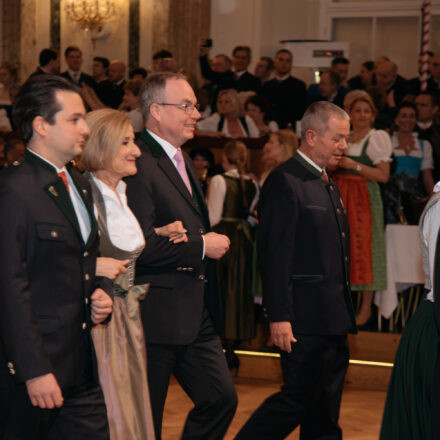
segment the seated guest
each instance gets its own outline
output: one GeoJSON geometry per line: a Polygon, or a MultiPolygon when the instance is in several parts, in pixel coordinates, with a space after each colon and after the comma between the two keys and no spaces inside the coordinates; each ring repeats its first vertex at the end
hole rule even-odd
{"type": "Polygon", "coordinates": [[[282,49],[277,52],[274,63],[274,70],[275,68],[274,78],[263,85],[261,94],[272,104],[271,113],[273,120],[276,121],[280,128],[286,128],[289,124],[295,128],[296,121],[300,120],[304,112],[306,103],[306,87],[304,82],[290,75],[292,67],[293,55],[288,49],[282,49]]]}
{"type": "Polygon", "coordinates": [[[391,137],[396,164],[396,168],[394,174],[398,175],[403,172],[414,179],[414,184],[416,184],[420,173],[422,178],[426,194],[430,195],[433,191],[434,183],[432,172],[433,168],[432,147],[428,141],[420,139],[415,129],[417,124],[417,109],[413,103],[403,101],[398,110],[395,120],[396,129],[391,137]]]}
{"type": "Polygon", "coordinates": [[[108,80],[108,70],[110,62],[107,58],[98,56],[93,58],[92,69],[92,74],[94,81],[95,79],[96,84],[98,84],[106,80],[108,80]]]}
{"type": "Polygon", "coordinates": [[[95,82],[93,78],[89,75],[81,71],[82,62],[83,62],[82,56],[82,52],[79,47],[75,46],[68,46],[65,51],[65,60],[68,66],[68,69],[60,74],[60,75],[68,80],[78,86],[82,86],[84,84],[92,88],[96,87],[95,86],[95,82]]]}
{"type": "Polygon", "coordinates": [[[332,71],[323,71],[320,76],[320,81],[318,86],[319,90],[319,95],[316,96],[309,101],[308,104],[309,105],[314,102],[321,101],[328,101],[343,108],[344,95],[339,89],[340,84],[340,80],[339,75],[332,71]]]}
{"type": "Polygon", "coordinates": [[[143,81],[137,79],[131,79],[125,84],[124,89],[124,94],[121,106],[124,109],[128,111],[127,115],[131,121],[133,129],[135,133],[139,133],[143,130],[144,124],[143,117],[141,111],[139,107],[140,93],[143,85],[143,81]]]}
{"type": "Polygon", "coordinates": [[[60,61],[58,52],[55,50],[46,48],[41,51],[39,55],[39,65],[36,70],[36,71],[31,74],[30,77],[41,74],[58,74],[60,69],[60,61]]]}
{"type": "Polygon", "coordinates": [[[262,152],[261,160],[264,166],[264,170],[260,177],[259,182],[260,187],[262,187],[265,180],[269,174],[273,169],[293,156],[299,146],[298,138],[294,132],[290,130],[284,129],[271,134],[270,134],[268,142],[264,146],[262,152]]]}
{"type": "Polygon", "coordinates": [[[244,137],[259,137],[259,131],[251,117],[247,115],[241,116],[241,105],[236,90],[230,89],[221,91],[218,96],[217,105],[218,112],[215,113],[207,118],[197,122],[197,127],[196,134],[208,136],[219,137],[239,138],[244,137]]]}
{"type": "Polygon", "coordinates": [[[274,67],[274,62],[272,58],[266,56],[262,56],[255,66],[254,75],[256,77],[260,80],[261,86],[272,78],[274,67]]]}
{"type": "Polygon", "coordinates": [[[435,117],[438,113],[439,108],[438,101],[438,97],[431,92],[420,92],[414,101],[417,109],[418,119],[416,129],[420,139],[427,140],[432,145],[433,161],[433,174],[434,182],[440,181],[440,127],[438,122],[435,117]]]}
{"type": "Polygon", "coordinates": [[[360,73],[354,77],[348,80],[348,84],[351,90],[359,89],[363,90],[375,83],[374,70],[374,61],[367,61],[362,64],[360,73]]]}
{"type": "Polygon", "coordinates": [[[267,99],[260,95],[253,95],[248,98],[245,102],[244,107],[246,114],[250,116],[259,130],[259,135],[262,136],[266,135],[269,133],[278,131],[278,126],[276,122],[269,119],[270,111],[270,102],[267,101],[267,99]]]}
{"type": "MultiPolygon", "coordinates": [[[[133,286],[135,262],[145,246],[145,240],[139,224],[128,205],[125,193],[126,184],[121,179],[137,173],[136,160],[142,153],[134,142],[134,133],[129,120],[124,113],[111,109],[101,109],[87,114],[86,119],[90,129],[90,135],[85,143],[81,161],[92,190],[95,214],[97,218],[100,238],[100,257],[97,262],[97,275],[113,279],[113,309],[111,321],[106,325],[93,328],[92,335],[98,362],[99,378],[106,402],[111,440],[139,439],[154,440],[154,431],[147,380],[145,344],[138,302],[145,297],[148,285],[133,286]]],[[[181,225],[169,225],[156,230],[156,234],[168,236],[176,243],[188,240],[181,225]],[[177,237],[179,230],[181,235],[177,237]]]]}
{"type": "Polygon", "coordinates": [[[229,369],[238,368],[239,361],[234,351],[238,342],[255,338],[255,323],[252,287],[253,233],[251,227],[255,224],[251,215],[257,203],[259,192],[258,185],[246,175],[247,150],[245,145],[239,141],[230,141],[225,145],[222,157],[222,163],[225,173],[212,178],[208,188],[207,203],[211,225],[214,231],[228,236],[231,241],[231,247],[229,251],[218,263],[219,282],[222,297],[224,330],[222,336],[229,369]]]}

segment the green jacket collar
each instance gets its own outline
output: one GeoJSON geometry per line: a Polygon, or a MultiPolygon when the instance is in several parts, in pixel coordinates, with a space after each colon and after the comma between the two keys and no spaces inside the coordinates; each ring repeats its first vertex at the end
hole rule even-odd
{"type": "Polygon", "coordinates": [[[148,129],[144,128],[141,134],[141,139],[146,143],[150,150],[153,157],[158,158],[164,153],[164,151],[160,145],[150,134],[147,130],[148,129]]]}
{"type": "Polygon", "coordinates": [[[298,162],[305,168],[309,171],[316,176],[321,178],[322,176],[318,169],[317,169],[304,159],[301,155],[296,152],[295,151],[294,158],[298,162]]]}
{"type": "Polygon", "coordinates": [[[30,150],[26,148],[24,156],[26,160],[43,168],[47,170],[56,175],[57,175],[57,173],[56,168],[44,160],[39,157],[30,150]]]}

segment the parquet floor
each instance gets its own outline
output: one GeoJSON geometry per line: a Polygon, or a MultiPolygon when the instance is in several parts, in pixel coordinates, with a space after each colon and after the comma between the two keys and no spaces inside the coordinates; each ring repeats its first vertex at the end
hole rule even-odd
{"type": "MultiPolygon", "coordinates": [[[[379,431],[386,393],[379,391],[356,390],[348,388],[344,390],[340,422],[344,432],[344,440],[378,440],[379,431]]],[[[232,440],[237,432],[257,406],[267,397],[279,389],[280,384],[275,382],[251,379],[236,378],[235,383],[239,399],[239,404],[236,414],[224,440],[232,440]]],[[[192,403],[174,379],[172,379],[165,408],[163,431],[163,440],[176,440],[180,438],[180,434],[187,414],[192,407],[192,403]]],[[[299,432],[297,430],[286,439],[291,440],[299,440],[299,432]]]]}

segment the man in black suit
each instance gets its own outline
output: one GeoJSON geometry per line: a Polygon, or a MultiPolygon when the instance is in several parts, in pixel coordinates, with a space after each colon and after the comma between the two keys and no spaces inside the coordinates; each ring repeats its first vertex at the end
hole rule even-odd
{"type": "Polygon", "coordinates": [[[235,392],[217,333],[221,326],[221,308],[216,276],[216,261],[229,249],[229,238],[210,231],[208,212],[190,158],[181,151],[181,146],[194,136],[195,124],[200,115],[197,109],[195,94],[183,75],[169,73],[158,73],[147,78],[140,104],[146,124],[138,143],[143,155],[137,160],[138,174],[127,179],[127,191],[128,203],[139,221],[148,244],[136,263],[136,283],[150,283],[149,293],[140,306],[147,345],[149,386],[157,440],[161,438],[162,417],[170,377],[172,373],[194,403],[194,408],[189,413],[183,433],[183,439],[222,439],[234,414],[237,402],[235,392]],[[153,228],[180,219],[187,231],[189,242],[173,245],[167,238],[156,235],[153,228]]]}
{"type": "Polygon", "coordinates": [[[98,97],[105,106],[118,109],[122,101],[124,94],[126,67],[122,61],[118,60],[114,60],[110,62],[108,69],[108,78],[98,83],[95,89],[98,97]]]}
{"type": "Polygon", "coordinates": [[[93,78],[89,75],[81,71],[82,61],[82,52],[79,47],[73,46],[68,46],[65,51],[65,59],[68,66],[68,69],[60,74],[60,75],[68,80],[77,86],[81,86],[85,84],[90,87],[95,88],[95,82],[93,78]]]}
{"type": "Polygon", "coordinates": [[[85,121],[85,109],[81,98],[72,84],[59,76],[42,75],[32,78],[23,85],[14,105],[14,117],[20,134],[28,146],[24,159],[3,171],[0,177],[0,214],[2,221],[0,232],[0,372],[0,437],[7,439],[63,439],[76,440],[81,438],[107,440],[109,436],[105,404],[98,380],[96,362],[91,341],[90,328],[107,318],[112,309],[112,300],[102,288],[111,291],[111,280],[100,280],[100,289],[95,278],[98,238],[87,180],[66,164],[81,152],[89,130],[85,121]]]}
{"type": "Polygon", "coordinates": [[[321,101],[327,101],[331,102],[340,107],[343,108],[343,104],[345,95],[340,89],[340,79],[337,73],[330,70],[321,73],[320,77],[320,81],[318,87],[319,91],[319,95],[315,96],[307,104],[309,105],[314,102],[321,101]]]}
{"type": "Polygon", "coordinates": [[[52,74],[54,75],[59,73],[60,65],[59,53],[55,50],[46,48],[41,51],[39,55],[39,65],[36,70],[36,71],[31,74],[30,77],[37,75],[44,74],[52,74]]]}
{"type": "Polygon", "coordinates": [[[433,174],[434,182],[440,181],[440,127],[438,119],[438,113],[439,107],[437,95],[431,92],[420,92],[415,99],[415,104],[417,108],[418,121],[416,128],[420,138],[429,141],[432,147],[433,160],[434,164],[433,174]]]}
{"type": "Polygon", "coordinates": [[[309,107],[301,122],[302,145],[292,158],[274,170],[264,184],[260,206],[260,220],[257,241],[263,285],[263,299],[274,343],[280,350],[284,384],[281,391],[268,398],[255,412],[237,435],[236,439],[282,439],[301,424],[301,438],[312,440],[324,439],[337,440],[342,439],[342,431],[338,424],[339,411],[345,374],[348,367],[349,355],[346,332],[356,332],[355,319],[350,293],[349,270],[349,226],[337,187],[327,176],[326,167],[337,165],[346,150],[350,127],[348,114],[330,102],[316,102],[309,107]]]}
{"type": "Polygon", "coordinates": [[[290,124],[294,129],[296,121],[300,120],[304,112],[306,104],[306,87],[304,82],[290,75],[292,67],[293,57],[291,52],[286,49],[282,49],[277,52],[274,63],[275,73],[275,77],[263,85],[262,94],[272,105],[272,117],[277,123],[280,129],[286,128],[290,124]]]}

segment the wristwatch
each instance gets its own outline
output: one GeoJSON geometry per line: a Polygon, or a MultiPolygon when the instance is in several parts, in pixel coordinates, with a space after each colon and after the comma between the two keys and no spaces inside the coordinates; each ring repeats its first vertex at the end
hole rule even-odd
{"type": "Polygon", "coordinates": [[[363,169],[362,168],[361,164],[357,163],[356,166],[355,170],[358,172],[359,172],[363,169]]]}

